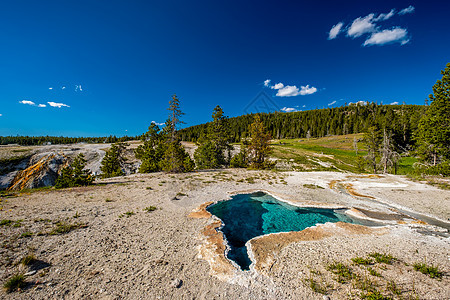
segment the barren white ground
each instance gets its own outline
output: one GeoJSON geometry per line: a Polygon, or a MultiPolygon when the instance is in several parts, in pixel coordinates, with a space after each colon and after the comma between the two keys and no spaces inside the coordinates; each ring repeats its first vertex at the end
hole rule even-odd
{"type": "Polygon", "coordinates": [[[450,216],[450,192],[410,181],[402,177],[388,175],[381,178],[362,178],[341,173],[321,172],[304,173],[236,170],[226,170],[173,175],[165,174],[132,175],[101,181],[104,185],[70,189],[42,191],[2,200],[0,219],[22,220],[22,227],[0,226],[1,249],[0,279],[3,283],[13,274],[31,270],[20,265],[20,259],[32,252],[44,267],[26,278],[27,286],[19,292],[7,293],[1,290],[0,297],[7,299],[217,299],[322,299],[322,295],[315,292],[303,281],[312,276],[311,270],[319,271],[318,280],[330,285],[329,295],[333,300],[359,296],[352,287],[338,285],[324,267],[335,260],[350,263],[352,257],[365,255],[373,251],[390,253],[401,260],[382,271],[385,278],[395,280],[407,295],[414,293],[421,299],[449,299],[450,244],[448,238],[437,235],[418,233],[434,228],[416,223],[404,224],[388,220],[386,234],[333,236],[319,240],[294,242],[282,248],[269,272],[265,273],[237,271],[234,280],[221,280],[210,274],[211,268],[207,261],[199,257],[198,247],[203,243],[201,232],[213,220],[188,218],[189,213],[203,203],[227,199],[231,192],[264,189],[299,205],[357,208],[392,214],[395,208],[417,212],[446,221],[450,216]],[[443,279],[439,281],[413,270],[411,265],[417,261],[436,265],[445,272],[443,279]],[[61,235],[47,235],[59,220],[88,225],[61,235]],[[337,188],[331,189],[329,184],[336,180],[341,183],[351,183],[358,193],[374,197],[374,201],[368,198],[352,196],[337,188]],[[303,184],[319,185],[324,189],[310,189],[303,184]],[[148,206],[156,206],[158,210],[151,212],[143,211],[148,206]],[[32,237],[19,237],[24,232],[32,232],[32,237]],[[127,217],[126,212],[134,212],[127,217]]]}

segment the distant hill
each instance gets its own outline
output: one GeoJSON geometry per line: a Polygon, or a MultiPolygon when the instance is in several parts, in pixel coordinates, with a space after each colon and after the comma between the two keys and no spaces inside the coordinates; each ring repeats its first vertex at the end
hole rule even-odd
{"type": "MultiPolygon", "coordinates": [[[[419,120],[427,108],[422,105],[381,105],[374,103],[369,103],[365,105],[357,104],[352,104],[340,107],[285,113],[279,112],[259,114],[266,128],[272,135],[274,139],[293,138],[320,137],[333,135],[352,134],[364,132],[365,129],[371,126],[376,126],[381,129],[385,128],[393,133],[398,145],[405,146],[412,143],[412,133],[417,127],[419,120]]],[[[247,137],[248,133],[248,129],[253,120],[254,114],[246,115],[235,117],[229,119],[229,126],[233,140],[233,142],[239,142],[243,138],[247,137]]],[[[207,123],[186,128],[179,131],[182,140],[195,142],[200,136],[206,132],[207,123]]]]}

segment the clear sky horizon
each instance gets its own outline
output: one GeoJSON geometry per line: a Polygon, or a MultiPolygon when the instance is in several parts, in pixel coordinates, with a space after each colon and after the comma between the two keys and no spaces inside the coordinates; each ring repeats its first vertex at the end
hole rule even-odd
{"type": "Polygon", "coordinates": [[[20,1],[3,1],[0,7],[0,135],[117,136],[143,134],[152,121],[163,124],[167,117],[168,102],[174,93],[179,97],[186,127],[210,121],[213,108],[219,104],[229,117],[255,112],[255,97],[267,96],[272,110],[291,111],[340,106],[346,103],[362,101],[392,103],[423,104],[450,58],[450,1],[212,1],[100,1],[70,0],[38,1],[24,0],[20,1]]]}

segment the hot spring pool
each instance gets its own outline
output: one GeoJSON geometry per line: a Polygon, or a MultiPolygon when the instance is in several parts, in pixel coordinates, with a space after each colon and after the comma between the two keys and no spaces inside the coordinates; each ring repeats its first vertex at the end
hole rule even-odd
{"type": "Polygon", "coordinates": [[[246,242],[255,237],[271,233],[295,231],[299,231],[318,224],[322,224],[328,222],[343,222],[361,224],[361,222],[351,218],[344,214],[341,210],[314,208],[299,208],[278,200],[268,194],[260,192],[249,194],[243,194],[233,195],[231,200],[222,201],[208,207],[207,211],[221,219],[224,225],[221,230],[228,242],[230,248],[227,254],[228,258],[234,261],[240,266],[242,270],[248,270],[251,263],[247,253],[246,242]]]}

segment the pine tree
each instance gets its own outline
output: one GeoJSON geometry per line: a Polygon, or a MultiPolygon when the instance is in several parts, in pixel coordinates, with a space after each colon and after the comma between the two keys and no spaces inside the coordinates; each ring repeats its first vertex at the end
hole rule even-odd
{"type": "Polygon", "coordinates": [[[55,183],[55,188],[63,188],[79,186],[84,186],[92,184],[95,178],[92,174],[90,170],[84,170],[87,161],[81,152],[73,161],[72,163],[62,169],[60,174],[57,179],[55,183]]]}
{"type": "Polygon", "coordinates": [[[140,145],[135,151],[136,158],[141,159],[141,164],[139,168],[139,172],[142,173],[156,172],[161,170],[161,162],[164,155],[165,149],[165,144],[163,141],[163,137],[158,126],[153,123],[149,127],[147,132],[140,137],[144,145],[140,145]]]}
{"type": "Polygon", "coordinates": [[[181,144],[178,136],[177,125],[184,123],[179,119],[184,113],[181,112],[180,106],[180,102],[176,95],[174,95],[169,103],[169,116],[165,124],[166,125],[163,131],[166,145],[164,153],[161,162],[161,168],[163,171],[175,173],[192,171],[196,165],[189,156],[181,144]]]}
{"type": "Polygon", "coordinates": [[[128,143],[118,142],[111,145],[110,149],[106,151],[106,153],[101,163],[102,178],[106,178],[126,175],[125,174],[124,170],[126,161],[125,154],[125,150],[128,145],[128,143]]]}
{"type": "Polygon", "coordinates": [[[436,166],[440,162],[448,161],[450,158],[450,62],[446,66],[445,70],[441,71],[442,79],[437,81],[433,86],[433,94],[428,95],[431,102],[425,114],[420,121],[416,132],[415,133],[415,139],[417,143],[417,152],[421,157],[423,161],[430,162],[432,166],[436,166]]]}
{"type": "Polygon", "coordinates": [[[379,156],[380,140],[381,139],[379,130],[376,126],[372,126],[367,129],[367,131],[364,135],[364,143],[366,144],[367,148],[367,154],[365,158],[367,162],[371,165],[372,168],[374,173],[377,173],[378,160],[379,156]]]}
{"type": "Polygon", "coordinates": [[[268,167],[269,165],[266,161],[266,159],[271,152],[270,141],[271,137],[264,127],[259,115],[258,114],[254,116],[254,120],[249,129],[250,133],[250,142],[248,148],[251,163],[252,167],[259,169],[268,167]]]}
{"type": "Polygon", "coordinates": [[[208,124],[208,130],[206,136],[201,138],[199,147],[195,150],[194,156],[198,169],[218,168],[228,164],[232,147],[230,144],[231,139],[228,126],[227,117],[223,113],[221,106],[215,106],[212,117],[214,121],[208,124]],[[225,151],[227,155],[225,158],[225,151]]]}

